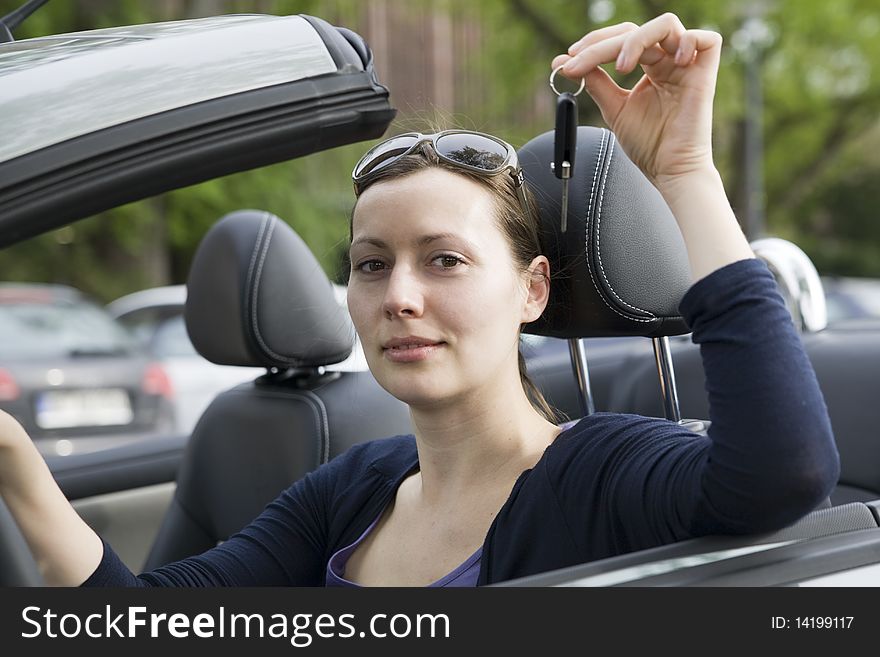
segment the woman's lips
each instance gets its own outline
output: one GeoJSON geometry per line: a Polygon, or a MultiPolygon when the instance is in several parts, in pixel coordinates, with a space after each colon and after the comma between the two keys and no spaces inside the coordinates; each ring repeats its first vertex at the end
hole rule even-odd
{"type": "Polygon", "coordinates": [[[404,344],[393,345],[383,348],[383,353],[386,359],[392,362],[401,363],[417,362],[425,360],[430,357],[446,345],[443,341],[438,343],[404,344]]]}

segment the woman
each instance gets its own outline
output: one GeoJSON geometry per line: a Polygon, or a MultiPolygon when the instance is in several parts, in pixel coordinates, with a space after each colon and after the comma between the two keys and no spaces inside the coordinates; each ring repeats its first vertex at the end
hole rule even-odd
{"type": "Polygon", "coordinates": [[[625,23],[589,33],[552,62],[573,80],[581,78],[628,155],[656,185],[673,211],[686,241],[694,282],[681,307],[702,346],[711,401],[712,437],[698,437],[667,421],[626,415],[596,414],[563,431],[547,415],[519,371],[518,336],[521,325],[539,317],[547,302],[552,272],[538,245],[534,215],[529,215],[512,147],[494,138],[467,132],[391,139],[368,152],[353,171],[358,201],[352,216],[350,310],[373,375],[389,392],[410,405],[415,434],[362,444],[298,481],[240,533],[211,551],[135,578],[70,508],[27,436],[8,416],[0,417],[0,490],[27,538],[48,583],[67,585],[471,585],[495,582],[699,535],[761,531],[783,526],[817,506],[837,480],[838,464],[829,422],[814,375],[767,269],[755,260],[729,206],[711,156],[711,109],[721,44],[717,33],[685,29],[675,15],[667,14],[640,26],[625,23]],[[598,65],[611,62],[624,74],[641,65],[646,74],[631,91],[620,89],[598,65]]]}

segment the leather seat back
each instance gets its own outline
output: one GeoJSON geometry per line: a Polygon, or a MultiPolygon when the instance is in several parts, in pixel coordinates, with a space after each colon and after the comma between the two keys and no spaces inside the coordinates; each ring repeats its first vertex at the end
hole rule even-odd
{"type": "Polygon", "coordinates": [[[266,366],[268,374],[222,393],[209,405],[194,429],[177,477],[177,490],[144,566],[148,569],[201,552],[228,538],[260,513],[281,491],[310,471],[359,442],[411,432],[408,407],[383,390],[368,371],[332,371],[331,365],[348,357],[355,343],[355,335],[346,311],[336,302],[332,286],[308,248],[289,226],[268,212],[242,211],[226,216],[211,229],[200,244],[189,276],[186,315],[187,328],[196,350],[217,364],[266,366]]]}

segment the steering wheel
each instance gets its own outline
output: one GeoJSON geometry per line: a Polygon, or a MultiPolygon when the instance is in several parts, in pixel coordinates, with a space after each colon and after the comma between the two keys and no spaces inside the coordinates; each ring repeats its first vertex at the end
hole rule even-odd
{"type": "Polygon", "coordinates": [[[27,544],[16,523],[4,502],[0,499],[0,586],[5,587],[13,586],[24,587],[44,586],[45,584],[34,559],[27,544]]]}

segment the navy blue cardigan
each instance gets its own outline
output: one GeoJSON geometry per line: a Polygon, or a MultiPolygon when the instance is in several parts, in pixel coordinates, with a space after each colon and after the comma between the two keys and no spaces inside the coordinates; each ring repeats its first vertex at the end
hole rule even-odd
{"type": "MultiPolygon", "coordinates": [[[[492,583],[707,534],[741,534],[783,528],[811,510],[827,497],[839,474],[839,461],[824,401],[811,366],[769,271],[759,260],[746,260],[724,267],[693,285],[680,308],[701,348],[712,419],[708,437],[695,435],[666,420],[603,412],[584,418],[556,438],[533,469],[522,472],[484,540],[479,584],[492,583]]],[[[257,519],[223,544],[204,553],[135,577],[106,544],[102,562],[84,585],[144,586],[265,585],[323,586],[328,559],[335,551],[353,542],[389,503],[402,480],[419,466],[414,436],[400,436],[358,445],[298,481],[271,503],[257,519]]]]}

